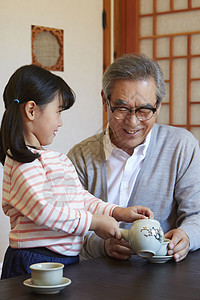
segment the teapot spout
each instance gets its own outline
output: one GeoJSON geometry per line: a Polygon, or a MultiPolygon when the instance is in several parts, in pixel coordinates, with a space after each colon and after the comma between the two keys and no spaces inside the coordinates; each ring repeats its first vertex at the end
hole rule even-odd
{"type": "Polygon", "coordinates": [[[121,232],[123,238],[128,242],[129,242],[129,235],[128,237],[129,230],[127,229],[120,228],[120,232],[121,232]]]}

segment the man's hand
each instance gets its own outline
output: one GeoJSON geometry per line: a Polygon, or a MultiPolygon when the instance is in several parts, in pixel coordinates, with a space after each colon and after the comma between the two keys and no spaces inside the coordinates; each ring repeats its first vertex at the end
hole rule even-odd
{"type": "Polygon", "coordinates": [[[180,228],[175,229],[171,230],[165,234],[165,238],[167,238],[171,240],[168,246],[169,250],[168,251],[168,255],[173,255],[176,262],[178,262],[184,259],[187,255],[189,251],[190,242],[189,238],[185,232],[185,231],[180,228]]]}
{"type": "Polygon", "coordinates": [[[106,240],[104,245],[106,254],[111,257],[120,260],[126,260],[130,258],[133,253],[133,252],[129,243],[124,240],[125,239],[118,240],[114,238],[110,238],[106,240]]]}

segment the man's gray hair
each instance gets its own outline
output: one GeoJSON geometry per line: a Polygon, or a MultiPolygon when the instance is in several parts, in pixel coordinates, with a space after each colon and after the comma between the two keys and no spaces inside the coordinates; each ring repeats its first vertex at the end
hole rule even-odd
{"type": "Polygon", "coordinates": [[[132,54],[125,54],[114,61],[106,70],[103,76],[102,85],[103,83],[103,91],[107,101],[110,99],[115,81],[118,80],[131,80],[136,81],[141,80],[154,79],[157,88],[156,93],[157,104],[159,105],[162,101],[166,94],[166,91],[164,79],[162,71],[157,62],[149,58],[144,55],[132,54]]]}

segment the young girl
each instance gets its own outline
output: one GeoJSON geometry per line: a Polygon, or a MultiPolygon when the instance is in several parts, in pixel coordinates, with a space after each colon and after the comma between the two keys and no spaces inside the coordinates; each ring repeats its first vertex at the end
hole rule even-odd
{"type": "Polygon", "coordinates": [[[20,68],[12,75],[4,91],[3,95],[5,106],[5,110],[2,121],[0,135],[0,160],[4,166],[3,193],[2,206],[5,214],[10,217],[11,230],[9,236],[9,246],[5,255],[2,273],[2,279],[24,274],[30,273],[29,266],[34,263],[48,261],[60,262],[65,265],[77,262],[84,236],[89,230],[93,230],[98,235],[104,239],[111,237],[121,238],[118,221],[132,222],[136,219],[145,218],[145,215],[152,219],[153,215],[150,209],[139,206],[126,208],[121,208],[115,205],[108,204],[96,198],[82,188],[76,172],[69,159],[63,154],[45,150],[43,146],[50,144],[55,136],[58,128],[62,126],[61,112],[71,107],[75,100],[74,93],[63,79],[40,67],[33,65],[28,65],[20,68]]]}

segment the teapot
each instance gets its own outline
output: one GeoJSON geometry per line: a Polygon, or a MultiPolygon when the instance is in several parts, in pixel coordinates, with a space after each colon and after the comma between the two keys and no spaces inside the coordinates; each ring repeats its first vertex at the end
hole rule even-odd
{"type": "Polygon", "coordinates": [[[151,257],[157,253],[157,252],[161,247],[163,243],[164,237],[164,233],[160,225],[159,221],[151,219],[145,218],[147,219],[142,219],[134,221],[130,229],[129,230],[121,228],[120,229],[123,238],[130,244],[133,251],[133,252],[139,256],[146,258],[147,257],[151,257]]]}

